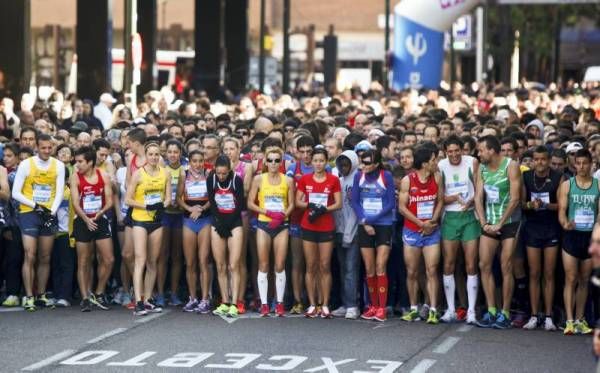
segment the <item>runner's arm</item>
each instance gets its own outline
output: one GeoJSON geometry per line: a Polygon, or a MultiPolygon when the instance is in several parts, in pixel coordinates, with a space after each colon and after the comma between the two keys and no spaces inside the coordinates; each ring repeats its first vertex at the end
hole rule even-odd
{"type": "Polygon", "coordinates": [[[146,207],[144,203],[140,203],[134,200],[135,191],[139,182],[140,173],[138,169],[130,178],[126,192],[126,197],[125,202],[129,207],[136,208],[145,209],[146,207]]]}
{"type": "Polygon", "coordinates": [[[410,181],[408,176],[406,176],[402,179],[401,183],[399,197],[399,211],[404,217],[406,219],[417,225],[420,229],[423,225],[423,222],[416,217],[408,208],[409,199],[409,195],[410,181]]]}
{"type": "Polygon", "coordinates": [[[563,228],[568,224],[567,210],[568,206],[568,195],[570,187],[568,180],[567,181],[563,181],[559,187],[558,192],[558,216],[559,222],[563,228]]]}
{"type": "Polygon", "coordinates": [[[56,161],[56,168],[57,172],[56,181],[56,191],[53,203],[50,210],[52,215],[55,215],[63,199],[65,183],[65,168],[64,163],[60,162],[61,161],[56,161]]]}
{"type": "Polygon", "coordinates": [[[113,193],[112,185],[110,175],[102,171],[101,170],[100,174],[103,179],[105,187],[104,188],[104,194],[105,206],[97,213],[96,217],[102,216],[114,206],[113,193]]]}
{"type": "Polygon", "coordinates": [[[256,204],[256,200],[260,183],[261,183],[261,174],[254,177],[252,182],[251,187],[248,194],[247,203],[248,209],[257,213],[261,213],[262,214],[266,213],[266,210],[262,209],[256,204]]]}
{"type": "Polygon", "coordinates": [[[478,219],[482,228],[488,224],[485,213],[484,202],[484,188],[483,181],[479,173],[475,181],[475,208],[478,219]]]}
{"type": "Polygon", "coordinates": [[[498,225],[502,226],[519,206],[521,197],[521,174],[519,166],[515,161],[511,161],[508,169],[509,189],[510,196],[508,205],[498,224],[498,225]]]}
{"type": "Polygon", "coordinates": [[[76,173],[73,173],[70,178],[70,182],[71,204],[73,209],[76,215],[85,221],[87,217],[80,205],[79,180],[76,173]]]}
{"type": "Polygon", "coordinates": [[[296,207],[294,199],[295,195],[295,183],[293,179],[289,177],[285,177],[288,185],[288,206],[285,212],[286,217],[289,217],[295,208],[296,207]]]}
{"type": "Polygon", "coordinates": [[[28,159],[20,163],[18,167],[16,172],[12,190],[12,197],[18,202],[35,209],[35,202],[27,198],[22,194],[22,190],[25,179],[29,174],[30,170],[29,167],[30,163],[28,159]]]}
{"type": "Polygon", "coordinates": [[[442,178],[440,174],[435,174],[434,176],[436,180],[438,187],[438,192],[434,212],[431,221],[437,224],[441,224],[441,217],[443,210],[444,204],[439,202],[444,200],[443,199],[445,193],[444,188],[444,183],[442,182],[442,178]]]}

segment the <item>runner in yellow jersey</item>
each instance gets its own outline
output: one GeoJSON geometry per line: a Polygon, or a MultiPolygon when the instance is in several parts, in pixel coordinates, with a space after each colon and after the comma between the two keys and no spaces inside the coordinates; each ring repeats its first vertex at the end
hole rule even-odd
{"type": "Polygon", "coordinates": [[[147,143],[145,147],[146,164],[133,173],[127,189],[126,204],[133,209],[131,214],[134,252],[134,269],[133,274],[134,290],[136,303],[134,311],[134,315],[145,315],[149,312],[162,312],[161,308],[156,306],[151,299],[157,275],[157,262],[162,243],[163,228],[161,224],[162,214],[166,206],[170,206],[171,198],[171,184],[166,170],[159,166],[160,158],[160,150],[157,143],[147,143]]]}
{"type": "Polygon", "coordinates": [[[24,260],[22,270],[23,281],[26,295],[23,302],[24,309],[35,312],[36,308],[33,291],[35,278],[38,295],[37,302],[46,307],[54,307],[53,303],[46,297],[46,287],[50,271],[50,262],[54,239],[57,228],[56,213],[61,203],[63,195],[56,191],[63,191],[65,183],[65,167],[63,163],[50,156],[53,149],[53,144],[50,136],[42,134],[37,137],[38,154],[23,161],[18,167],[12,191],[13,198],[20,203],[18,221],[21,230],[24,250],[24,260]],[[37,269],[34,275],[34,267],[37,269]]]}

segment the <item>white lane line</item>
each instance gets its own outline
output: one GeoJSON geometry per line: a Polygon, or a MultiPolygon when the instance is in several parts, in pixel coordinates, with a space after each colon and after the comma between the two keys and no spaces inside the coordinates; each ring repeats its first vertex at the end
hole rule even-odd
{"type": "Polygon", "coordinates": [[[148,322],[165,315],[169,313],[171,311],[169,310],[164,310],[164,311],[160,313],[156,313],[148,316],[144,316],[135,320],[134,322],[137,323],[144,323],[148,322]]]}
{"type": "Polygon", "coordinates": [[[463,324],[465,325],[460,326],[457,330],[457,332],[461,332],[464,333],[468,332],[473,329],[473,325],[463,324]]]}
{"type": "Polygon", "coordinates": [[[412,373],[424,373],[428,371],[436,362],[436,360],[430,359],[423,359],[409,372],[412,373]]]}
{"type": "Polygon", "coordinates": [[[24,311],[24,308],[20,307],[11,307],[9,308],[0,308],[0,312],[13,312],[24,311]]]}
{"type": "Polygon", "coordinates": [[[444,341],[437,346],[433,351],[435,353],[441,354],[445,354],[461,339],[458,337],[447,337],[444,341]]]}
{"type": "Polygon", "coordinates": [[[59,361],[64,359],[72,355],[77,351],[74,350],[65,350],[58,353],[48,358],[33,364],[21,369],[23,371],[34,371],[45,367],[59,361]]]}
{"type": "Polygon", "coordinates": [[[121,333],[129,329],[125,328],[117,328],[115,329],[110,331],[90,340],[85,343],[89,344],[93,344],[101,341],[105,339],[121,333]]]}

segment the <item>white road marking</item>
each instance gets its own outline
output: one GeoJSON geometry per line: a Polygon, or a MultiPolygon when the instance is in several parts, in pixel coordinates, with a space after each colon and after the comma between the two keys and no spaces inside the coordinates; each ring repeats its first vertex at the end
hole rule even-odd
{"type": "Polygon", "coordinates": [[[457,329],[457,332],[461,332],[464,333],[468,332],[473,329],[473,325],[465,324],[461,326],[457,329]]]}
{"type": "Polygon", "coordinates": [[[115,329],[110,331],[86,342],[88,344],[93,344],[101,341],[105,339],[121,333],[129,329],[125,328],[117,328],[115,329]]]}
{"type": "Polygon", "coordinates": [[[59,361],[64,359],[72,355],[77,351],[74,350],[65,350],[54,355],[43,360],[28,366],[22,369],[22,371],[34,371],[45,367],[59,361]]]}
{"type": "Polygon", "coordinates": [[[441,354],[445,354],[461,339],[458,337],[447,337],[444,341],[437,346],[433,351],[435,353],[441,354]]]}
{"type": "Polygon", "coordinates": [[[24,308],[20,307],[6,307],[4,308],[0,308],[0,312],[11,312],[24,311],[24,308]]]}
{"type": "Polygon", "coordinates": [[[409,372],[412,373],[424,373],[428,371],[436,362],[436,360],[430,359],[423,359],[409,372]]]}
{"type": "Polygon", "coordinates": [[[148,322],[165,315],[169,313],[171,311],[167,309],[168,310],[163,310],[163,312],[141,317],[135,320],[134,322],[137,323],[144,323],[148,322]]]}

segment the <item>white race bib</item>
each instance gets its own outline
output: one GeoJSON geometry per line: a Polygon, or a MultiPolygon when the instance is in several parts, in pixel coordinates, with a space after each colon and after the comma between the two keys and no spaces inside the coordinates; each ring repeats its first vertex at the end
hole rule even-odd
{"type": "Polygon", "coordinates": [[[51,195],[51,188],[49,185],[37,184],[33,184],[33,201],[36,203],[46,203],[50,201],[51,195]]]}
{"type": "Polygon", "coordinates": [[[309,203],[312,203],[318,206],[327,206],[328,198],[328,194],[324,193],[309,193],[309,203]]]}
{"type": "Polygon", "coordinates": [[[383,207],[382,198],[377,198],[369,197],[363,199],[362,204],[363,209],[366,215],[373,216],[378,214],[382,211],[383,207]]]}
{"type": "Polygon", "coordinates": [[[417,202],[417,218],[423,220],[428,220],[432,219],[434,209],[435,201],[424,201],[420,202],[417,202]]]}
{"type": "Polygon", "coordinates": [[[461,195],[459,196],[464,197],[468,196],[468,184],[465,182],[458,182],[454,183],[451,183],[446,185],[446,195],[461,195]]]}
{"type": "Polygon", "coordinates": [[[153,204],[162,202],[162,197],[161,193],[149,193],[144,195],[144,199],[145,205],[151,205],[153,204]]]}
{"type": "Polygon", "coordinates": [[[537,199],[541,200],[543,203],[548,204],[550,203],[550,196],[549,192],[545,192],[537,193],[532,192],[531,195],[531,201],[533,201],[537,199]]]}
{"type": "Polygon", "coordinates": [[[85,195],[83,198],[83,210],[86,215],[90,215],[95,214],[101,210],[102,206],[102,197],[91,194],[89,195],[85,195]]]}
{"type": "Polygon", "coordinates": [[[595,215],[593,211],[584,207],[583,209],[578,209],[575,211],[574,218],[575,228],[578,230],[590,230],[593,228],[595,215]]]}
{"type": "Polygon", "coordinates": [[[187,194],[189,197],[194,199],[201,198],[206,198],[207,196],[207,190],[206,181],[204,180],[198,180],[200,181],[196,181],[186,182],[187,194]]]}
{"type": "Polygon", "coordinates": [[[486,203],[491,204],[501,203],[500,202],[500,196],[499,189],[497,186],[489,185],[485,184],[484,187],[486,195],[486,203]]]}
{"type": "Polygon", "coordinates": [[[235,202],[234,195],[231,193],[223,193],[225,194],[216,193],[215,196],[215,201],[219,210],[234,210],[235,208],[235,202]]]}
{"type": "Polygon", "coordinates": [[[278,212],[284,212],[284,207],[283,200],[281,196],[266,196],[265,199],[265,209],[269,211],[278,212]]]}

